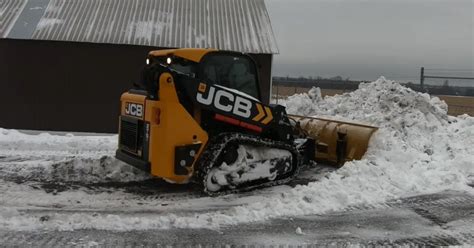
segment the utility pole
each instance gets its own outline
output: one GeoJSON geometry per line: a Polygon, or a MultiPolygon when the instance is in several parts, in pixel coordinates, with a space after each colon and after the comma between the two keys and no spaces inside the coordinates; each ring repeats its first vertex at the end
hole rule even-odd
{"type": "Polygon", "coordinates": [[[424,93],[424,67],[421,67],[420,74],[420,83],[421,89],[424,93]]]}

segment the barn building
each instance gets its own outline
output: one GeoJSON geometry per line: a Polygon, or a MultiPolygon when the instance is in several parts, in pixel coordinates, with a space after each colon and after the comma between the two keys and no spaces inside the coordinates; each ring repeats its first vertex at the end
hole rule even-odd
{"type": "Polygon", "coordinates": [[[148,51],[156,49],[177,48],[212,48],[250,53],[258,65],[263,99],[268,102],[270,96],[272,56],[278,51],[264,0],[60,0],[2,0],[0,4],[0,127],[22,129],[97,132],[117,132],[120,95],[137,81],[148,51]]]}

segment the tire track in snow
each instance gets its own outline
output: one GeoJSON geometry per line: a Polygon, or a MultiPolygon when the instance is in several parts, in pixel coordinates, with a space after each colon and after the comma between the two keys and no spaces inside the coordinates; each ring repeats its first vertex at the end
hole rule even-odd
{"type": "MultiPolygon", "coordinates": [[[[386,202],[379,203],[373,204],[367,204],[355,205],[345,208],[340,212],[346,212],[363,210],[384,209],[399,207],[409,207],[413,209],[419,209],[420,214],[424,211],[421,207],[428,207],[431,209],[438,207],[453,206],[458,205],[462,205],[466,203],[473,203],[474,208],[474,196],[465,194],[465,195],[449,197],[450,198],[440,198],[446,193],[438,193],[440,194],[435,194],[423,196],[417,196],[405,198],[398,199],[386,202]]],[[[451,192],[454,194],[460,194],[455,192],[451,192]]]]}
{"type": "Polygon", "coordinates": [[[72,155],[58,156],[53,155],[43,156],[9,156],[0,160],[0,179],[21,183],[29,181],[40,182],[73,182],[86,184],[89,183],[112,182],[121,182],[145,180],[151,178],[148,174],[137,169],[129,165],[123,163],[108,155],[93,156],[85,155],[72,155]]]}
{"type": "MultiPolygon", "coordinates": [[[[55,195],[61,193],[66,194],[67,192],[80,191],[90,194],[121,192],[133,194],[133,201],[182,201],[206,197],[200,191],[200,187],[196,185],[173,185],[160,180],[151,179],[147,174],[137,170],[129,165],[123,164],[111,156],[93,157],[89,155],[83,156],[32,156],[13,155],[0,158],[0,179],[18,184],[22,186],[27,186],[35,190],[43,190],[47,193],[55,195]]],[[[335,168],[324,166],[312,166],[305,169],[291,185],[306,184],[313,181],[317,181],[321,177],[334,170],[335,168]]],[[[245,196],[262,194],[262,191],[257,191],[240,194],[245,196]]],[[[15,195],[15,200],[21,200],[22,195],[15,195]]],[[[24,195],[24,198],[30,198],[30,195],[24,195]]]]}
{"type": "MultiPolygon", "coordinates": [[[[452,235],[440,233],[434,233],[431,235],[425,235],[406,238],[390,239],[375,237],[368,239],[354,237],[347,239],[340,237],[328,237],[316,240],[305,238],[300,241],[291,240],[284,242],[271,242],[267,240],[263,242],[246,242],[244,238],[241,234],[234,235],[210,231],[196,230],[189,229],[175,232],[169,230],[164,233],[155,233],[151,231],[129,232],[111,232],[96,230],[87,230],[52,232],[6,232],[0,231],[0,243],[7,246],[26,246],[34,244],[35,247],[154,247],[250,247],[336,247],[396,247],[400,246],[405,247],[415,247],[466,246],[474,244],[474,236],[470,233],[463,232],[452,235]],[[240,243],[235,243],[235,240],[240,240],[240,243]]],[[[297,236],[295,240],[301,240],[297,236]]]]}

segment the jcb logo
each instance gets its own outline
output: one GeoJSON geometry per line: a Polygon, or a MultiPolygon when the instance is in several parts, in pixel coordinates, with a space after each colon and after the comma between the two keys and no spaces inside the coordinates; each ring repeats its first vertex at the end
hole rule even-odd
{"type": "Polygon", "coordinates": [[[143,105],[134,103],[126,103],[125,110],[125,114],[128,115],[138,117],[142,117],[143,115],[143,105]]]}
{"type": "Polygon", "coordinates": [[[199,86],[197,96],[197,101],[202,104],[207,105],[212,105],[216,108],[222,111],[234,114],[244,118],[248,118],[251,116],[252,102],[247,99],[224,90],[210,86],[208,92],[207,96],[204,96],[207,86],[206,84],[201,83],[199,86]]]}

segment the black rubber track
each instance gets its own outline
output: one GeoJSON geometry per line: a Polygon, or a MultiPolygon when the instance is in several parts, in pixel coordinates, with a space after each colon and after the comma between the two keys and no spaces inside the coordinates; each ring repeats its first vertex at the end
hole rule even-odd
{"type": "Polygon", "coordinates": [[[293,179],[298,173],[301,166],[301,161],[300,156],[296,148],[291,145],[281,142],[240,133],[223,133],[214,137],[210,140],[209,144],[197,164],[195,181],[201,185],[205,193],[211,196],[215,196],[249,191],[257,188],[268,187],[287,183],[293,179]],[[261,180],[257,183],[248,185],[246,184],[239,188],[227,188],[224,190],[216,192],[210,191],[207,189],[206,176],[215,166],[219,166],[216,163],[224,149],[230,142],[236,142],[239,144],[245,144],[271,148],[276,149],[288,150],[293,156],[293,164],[290,172],[279,176],[274,181],[263,181],[261,180]]]}

